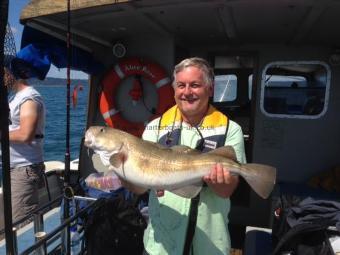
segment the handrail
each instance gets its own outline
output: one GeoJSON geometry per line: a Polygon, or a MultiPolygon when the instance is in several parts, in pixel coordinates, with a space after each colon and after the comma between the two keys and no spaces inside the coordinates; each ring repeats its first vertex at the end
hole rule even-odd
{"type": "Polygon", "coordinates": [[[85,207],[78,212],[70,218],[64,220],[63,224],[56,228],[48,234],[43,238],[31,246],[29,247],[21,253],[19,254],[24,255],[28,255],[39,247],[44,244],[50,239],[55,236],[58,232],[62,231],[65,227],[70,225],[74,220],[85,213],[88,209],[94,205],[94,203],[91,203],[85,207]]]}
{"type": "Polygon", "coordinates": [[[14,254],[15,252],[13,236],[12,223],[12,213],[11,192],[10,173],[9,138],[9,114],[8,95],[7,90],[4,83],[4,60],[5,41],[6,33],[6,27],[8,19],[8,14],[9,0],[2,0],[0,6],[0,43],[1,47],[0,52],[0,127],[1,131],[0,133],[2,157],[3,183],[3,192],[4,214],[5,235],[6,241],[6,249],[8,254],[14,254]]]}
{"type": "MultiPolygon", "coordinates": [[[[30,215],[25,216],[22,218],[13,223],[12,227],[13,226],[16,226],[24,222],[29,219],[35,214],[40,212],[41,211],[42,211],[63,198],[63,195],[61,195],[59,196],[53,200],[47,203],[41,207],[34,210],[32,212],[30,215]]],[[[5,231],[5,229],[1,229],[0,231],[0,235],[4,233],[5,231]]]]}

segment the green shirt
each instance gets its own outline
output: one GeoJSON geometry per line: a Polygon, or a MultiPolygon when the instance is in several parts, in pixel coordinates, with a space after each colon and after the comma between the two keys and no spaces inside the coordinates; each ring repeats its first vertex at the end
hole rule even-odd
{"type": "MultiPolygon", "coordinates": [[[[188,216],[190,205],[190,200],[166,191],[163,197],[157,197],[154,191],[151,190],[149,200],[149,223],[144,235],[144,245],[147,252],[151,255],[162,254],[177,255],[181,255],[183,250],[188,222],[188,216]]],[[[230,250],[230,239],[228,229],[228,215],[230,208],[230,200],[218,196],[210,189],[207,187],[202,189],[198,209],[197,222],[193,242],[193,255],[206,255],[229,254],[230,250]]],[[[243,134],[240,125],[230,120],[225,145],[229,145],[234,148],[238,161],[242,163],[246,163],[244,148],[243,134]]],[[[200,137],[196,129],[190,127],[185,123],[183,123],[180,144],[194,148],[200,137]]],[[[148,124],[143,134],[143,139],[148,141],[157,142],[159,117],[148,124]]],[[[204,129],[200,131],[204,134],[204,129]]]]}

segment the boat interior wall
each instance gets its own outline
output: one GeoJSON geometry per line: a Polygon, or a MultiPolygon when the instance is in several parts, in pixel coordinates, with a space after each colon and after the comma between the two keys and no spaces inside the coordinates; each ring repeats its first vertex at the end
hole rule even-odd
{"type": "MultiPolygon", "coordinates": [[[[158,100],[157,89],[150,81],[141,77],[143,84],[143,93],[142,98],[144,99],[134,103],[129,93],[133,87],[134,77],[126,77],[120,84],[116,95],[114,95],[116,99],[116,106],[122,116],[126,119],[133,122],[143,122],[148,121],[153,117],[149,109],[157,108],[158,100]]],[[[154,37],[145,37],[138,40],[132,40],[126,42],[127,53],[126,57],[131,57],[138,56],[141,60],[148,59],[156,63],[162,67],[167,71],[168,78],[172,80],[172,75],[171,71],[174,64],[174,45],[171,39],[162,38],[158,39],[154,37]]],[[[102,116],[99,113],[94,120],[94,124],[103,124],[102,116]]],[[[113,66],[120,62],[117,58],[107,69],[108,72],[112,71],[113,66]]],[[[99,96],[95,99],[98,100],[99,96]]],[[[101,85],[101,83],[97,85],[101,85]]]]}
{"type": "Polygon", "coordinates": [[[137,57],[149,59],[157,63],[163,67],[167,72],[170,79],[172,75],[173,65],[175,63],[174,59],[176,54],[175,47],[175,42],[173,37],[159,37],[156,35],[146,35],[146,36],[134,38],[128,38],[122,42],[125,44],[127,50],[126,57],[137,57]]]}
{"type": "MultiPolygon", "coordinates": [[[[125,77],[119,85],[118,93],[114,95],[116,102],[116,106],[122,116],[126,119],[132,122],[147,122],[153,117],[149,109],[155,108],[159,102],[156,87],[149,81],[142,77],[143,87],[143,100],[140,100],[135,104],[129,94],[133,86],[133,77],[125,77]]],[[[174,63],[175,50],[173,40],[170,38],[159,38],[148,36],[135,40],[130,40],[128,39],[124,41],[127,51],[126,57],[138,57],[151,60],[157,63],[166,70],[170,79],[172,79],[172,70],[174,63]]],[[[112,71],[115,65],[119,64],[119,58],[114,57],[110,50],[109,55],[107,50],[104,63],[108,63],[106,69],[101,75],[92,77],[89,101],[88,121],[87,126],[96,125],[106,125],[106,124],[99,110],[99,95],[101,92],[102,80],[108,72],[112,71]]],[[[81,154],[81,161],[84,160],[83,165],[87,165],[86,169],[80,168],[81,176],[86,176],[95,171],[91,158],[92,154],[85,149],[82,149],[81,154]]]]}
{"type": "MultiPolygon", "coordinates": [[[[339,164],[338,155],[340,151],[338,129],[340,122],[335,115],[339,106],[338,101],[334,95],[340,92],[336,82],[339,78],[338,66],[330,64],[329,58],[332,53],[332,49],[328,47],[303,47],[276,45],[253,45],[247,49],[252,49],[256,46],[258,50],[245,56],[252,57],[254,61],[246,61],[246,68],[241,68],[248,79],[243,79],[241,73],[237,71],[238,61],[225,62],[226,57],[234,57],[241,58],[242,54],[229,51],[217,51],[211,55],[219,56],[215,62],[216,74],[231,74],[236,76],[237,82],[237,93],[245,93],[252,102],[247,106],[242,105],[242,100],[238,101],[236,96],[234,101],[228,103],[224,102],[215,104],[240,124],[245,134],[250,134],[249,141],[245,140],[245,146],[249,142],[251,153],[247,152],[247,159],[251,161],[274,165],[278,168],[278,182],[286,182],[303,183],[316,174],[334,167],[339,164]],[[267,65],[279,60],[290,65],[282,65],[280,72],[287,76],[305,76],[314,79],[308,93],[318,90],[324,91],[324,114],[306,115],[301,118],[284,117],[277,115],[268,116],[261,111],[261,96],[265,88],[263,84],[267,78],[263,74],[267,65]],[[249,74],[254,76],[252,88],[246,89],[250,85],[249,74]],[[320,87],[318,80],[321,75],[326,87],[320,87]],[[333,91],[328,96],[326,88],[333,91]],[[254,62],[253,69],[249,68],[252,62],[254,62]],[[336,139],[331,140],[329,134],[336,139]]],[[[232,224],[244,224],[262,226],[270,226],[270,216],[271,202],[262,200],[253,192],[248,190],[250,196],[240,199],[235,199],[230,214],[232,224]]],[[[298,88],[303,94],[306,88],[298,88]]],[[[242,193],[246,193],[243,188],[242,193]]]]}
{"type": "MultiPolygon", "coordinates": [[[[253,161],[266,163],[275,165],[278,169],[278,181],[293,182],[304,182],[317,173],[327,170],[339,164],[338,155],[340,152],[339,139],[330,139],[330,137],[338,138],[338,126],[340,122],[335,116],[339,105],[333,98],[326,95],[324,104],[325,110],[324,114],[313,116],[307,116],[303,119],[277,115],[268,116],[261,111],[261,100],[257,100],[257,104],[255,116],[253,139],[253,152],[252,150],[253,161]]],[[[270,50],[261,52],[259,69],[258,84],[263,84],[257,87],[257,98],[261,98],[261,94],[265,88],[263,73],[266,65],[275,59],[297,60],[321,60],[328,69],[327,77],[329,84],[329,90],[332,90],[333,97],[337,93],[339,89],[335,82],[340,78],[337,69],[339,67],[329,65],[330,49],[324,48],[313,48],[297,50],[293,48],[292,51],[287,50],[281,51],[275,50],[275,54],[270,50]]]]}

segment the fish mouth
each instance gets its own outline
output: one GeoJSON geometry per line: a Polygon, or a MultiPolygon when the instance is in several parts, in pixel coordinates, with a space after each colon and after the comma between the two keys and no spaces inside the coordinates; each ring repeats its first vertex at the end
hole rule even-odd
{"type": "Polygon", "coordinates": [[[84,145],[90,148],[93,148],[94,146],[94,142],[95,138],[93,134],[91,133],[93,132],[87,131],[85,134],[84,145]]]}

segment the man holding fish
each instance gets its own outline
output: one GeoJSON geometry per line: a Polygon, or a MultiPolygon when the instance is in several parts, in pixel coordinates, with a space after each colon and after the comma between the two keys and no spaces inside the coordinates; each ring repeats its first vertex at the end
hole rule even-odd
{"type": "MultiPolygon", "coordinates": [[[[184,145],[206,152],[219,146],[229,145],[233,147],[239,162],[245,163],[245,158],[243,134],[240,126],[209,105],[209,99],[213,93],[214,73],[208,62],[200,58],[192,58],[184,60],[175,67],[173,75],[173,83],[176,105],[164,114],[161,119],[154,120],[147,126],[142,139],[160,143],[167,146],[184,145]],[[158,124],[159,129],[154,131],[151,127],[158,124]]],[[[228,215],[230,207],[230,198],[238,183],[238,177],[229,173],[228,169],[217,163],[203,179],[208,187],[204,187],[200,193],[196,224],[191,246],[192,254],[229,254],[230,248],[230,240],[228,230],[228,215]]],[[[150,193],[149,209],[150,219],[148,227],[144,235],[144,243],[147,254],[182,254],[184,249],[188,225],[191,200],[178,196],[166,190],[160,198],[154,192],[150,193]]]]}
{"type": "Polygon", "coordinates": [[[255,192],[263,198],[267,198],[275,185],[276,169],[270,166],[258,164],[245,164],[244,142],[241,127],[209,104],[209,98],[212,94],[214,75],[212,69],[204,59],[198,58],[191,58],[184,60],[175,67],[173,84],[176,104],[161,116],[148,124],[143,135],[143,140],[120,130],[107,127],[95,126],[89,128],[86,133],[84,144],[99,154],[100,160],[120,177],[124,186],[137,193],[142,193],[151,188],[149,199],[149,223],[144,235],[145,254],[168,254],[172,255],[187,254],[203,255],[210,254],[230,254],[230,239],[228,229],[228,215],[230,208],[230,198],[238,183],[238,176],[242,176],[255,192]]]}

